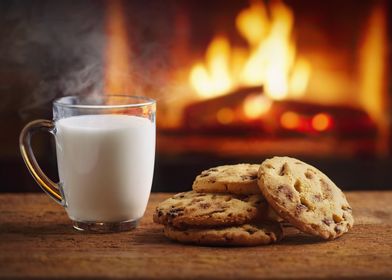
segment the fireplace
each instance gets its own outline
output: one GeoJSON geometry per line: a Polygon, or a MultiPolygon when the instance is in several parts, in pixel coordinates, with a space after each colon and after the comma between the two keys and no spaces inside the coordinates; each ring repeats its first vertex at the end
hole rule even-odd
{"type": "MultiPolygon", "coordinates": [[[[187,189],[198,172],[214,165],[242,162],[258,163],[270,155],[292,155],[318,165],[347,189],[371,184],[376,188],[386,188],[392,181],[388,171],[392,162],[391,145],[391,89],[389,65],[392,38],[388,32],[391,24],[390,5],[387,1],[279,1],[169,1],[163,4],[156,1],[114,1],[75,3],[60,1],[56,4],[41,1],[23,6],[15,4],[3,4],[6,22],[3,34],[11,42],[4,47],[16,48],[4,61],[2,69],[4,81],[12,81],[13,85],[6,90],[11,106],[21,123],[39,117],[51,118],[48,104],[53,98],[68,94],[90,94],[121,93],[150,96],[158,100],[156,177],[153,190],[172,191],[187,189]],[[19,59],[17,51],[21,44],[37,57],[36,61],[19,59]],[[14,26],[20,26],[31,33],[19,33],[14,26]],[[23,45],[23,36],[30,36],[30,44],[23,45]],[[23,102],[18,106],[18,95],[23,102]],[[27,79],[29,83],[18,83],[27,79]],[[12,65],[11,70],[4,65],[12,65]]],[[[44,167],[54,170],[54,158],[44,162],[53,151],[49,150],[47,140],[40,140],[40,146],[44,167]]],[[[10,114],[5,107],[4,115],[10,114]]]]}
{"type": "Polygon", "coordinates": [[[181,61],[171,80],[179,87],[168,92],[169,98],[161,102],[159,148],[164,153],[217,153],[223,155],[299,154],[320,157],[353,157],[357,155],[376,156],[388,153],[389,145],[389,99],[386,82],[387,28],[387,7],[385,2],[370,2],[358,6],[356,2],[338,3],[303,3],[295,1],[285,3],[278,1],[253,1],[240,4],[214,3],[205,8],[211,12],[203,16],[210,17],[211,27],[200,26],[197,20],[190,20],[200,4],[192,3],[185,5],[176,16],[175,25],[182,33],[173,36],[176,43],[175,55],[180,54],[181,61]],[[199,33],[204,33],[206,28],[215,30],[209,38],[197,44],[186,45],[181,38],[187,35],[192,43],[199,33]],[[227,10],[223,16],[218,11],[222,4],[227,10]],[[344,16],[352,13],[350,19],[344,16]]]}
{"type": "Polygon", "coordinates": [[[388,92],[388,57],[390,45],[388,34],[388,4],[384,1],[371,1],[359,4],[354,1],[333,1],[329,3],[296,1],[245,1],[241,3],[225,3],[217,1],[209,4],[187,3],[178,8],[174,21],[177,32],[173,34],[175,45],[172,58],[176,63],[175,71],[170,73],[169,81],[175,85],[166,93],[160,105],[158,148],[160,156],[157,162],[164,162],[168,169],[159,174],[166,185],[182,187],[181,182],[191,183],[193,174],[211,165],[247,161],[256,163],[270,155],[291,155],[306,159],[327,170],[345,186],[368,184],[384,184],[377,177],[386,178],[375,169],[386,171],[388,164],[383,160],[391,156],[390,92],[388,92]],[[344,172],[347,167],[357,173],[366,174],[371,169],[371,180],[365,175],[356,180],[344,172]],[[180,169],[181,173],[170,178],[170,169],[180,169]],[[198,13],[202,14],[204,10],[203,19],[198,19],[198,13]],[[219,11],[223,5],[226,11],[219,11]]]}

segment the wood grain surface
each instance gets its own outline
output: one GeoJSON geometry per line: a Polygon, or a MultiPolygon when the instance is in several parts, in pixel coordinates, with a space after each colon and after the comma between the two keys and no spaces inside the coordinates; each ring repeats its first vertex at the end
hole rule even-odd
{"type": "Polygon", "coordinates": [[[261,247],[241,248],[219,248],[184,245],[169,241],[163,236],[161,226],[152,223],[152,214],[157,204],[171,194],[152,194],[147,211],[139,227],[131,232],[108,234],[93,234],[81,233],[74,230],[63,209],[43,194],[10,194],[0,195],[0,278],[7,279],[93,278],[174,279],[196,278],[201,279],[311,278],[362,278],[387,279],[392,278],[392,192],[354,192],[346,194],[353,208],[356,221],[353,230],[337,240],[327,242],[293,231],[279,244],[261,247]]]}

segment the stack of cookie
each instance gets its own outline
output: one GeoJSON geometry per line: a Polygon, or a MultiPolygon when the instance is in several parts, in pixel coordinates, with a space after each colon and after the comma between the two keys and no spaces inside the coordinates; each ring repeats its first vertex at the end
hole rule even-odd
{"type": "Polygon", "coordinates": [[[154,221],[164,225],[164,234],[169,238],[180,242],[207,245],[236,246],[245,246],[264,245],[279,241],[284,236],[280,222],[285,221],[290,223],[302,231],[326,239],[333,239],[347,232],[353,225],[353,218],[351,208],[342,192],[327,176],[317,169],[299,160],[287,157],[275,157],[265,160],[261,165],[251,164],[228,165],[212,168],[203,172],[197,176],[193,184],[193,191],[186,192],[177,194],[158,205],[154,215],[154,221]]]}

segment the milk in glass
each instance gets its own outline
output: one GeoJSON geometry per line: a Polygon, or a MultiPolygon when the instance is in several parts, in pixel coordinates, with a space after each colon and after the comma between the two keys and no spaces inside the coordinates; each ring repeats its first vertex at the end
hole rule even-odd
{"type": "Polygon", "coordinates": [[[151,187],[153,174],[155,147],[155,124],[148,119],[134,116],[109,114],[105,115],[89,115],[75,116],[58,120],[56,124],[56,143],[57,157],[60,181],[66,204],[66,209],[70,218],[76,221],[86,222],[91,221],[114,222],[139,219],[143,216],[146,206],[151,187]]]}

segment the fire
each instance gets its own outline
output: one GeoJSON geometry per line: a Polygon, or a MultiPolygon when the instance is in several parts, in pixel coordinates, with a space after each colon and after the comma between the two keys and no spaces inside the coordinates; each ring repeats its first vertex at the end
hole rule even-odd
{"type": "Polygon", "coordinates": [[[131,53],[130,52],[125,19],[121,0],[108,1],[106,21],[107,27],[107,31],[109,38],[106,49],[106,59],[105,82],[105,93],[109,93],[113,94],[118,93],[124,93],[130,90],[132,84],[131,79],[131,67],[129,61],[131,57],[131,53]]]}
{"type": "Polygon", "coordinates": [[[227,39],[222,37],[216,37],[211,43],[207,50],[206,56],[207,64],[207,68],[201,63],[196,64],[192,70],[190,79],[192,85],[196,88],[201,89],[198,91],[202,97],[213,97],[224,93],[232,88],[232,83],[230,75],[230,67],[229,63],[231,50],[230,45],[227,39]]]}
{"type": "Polygon", "coordinates": [[[385,154],[388,150],[388,140],[390,137],[390,121],[387,113],[390,102],[387,92],[386,85],[387,78],[388,58],[388,10],[385,2],[378,2],[373,8],[371,12],[365,29],[364,36],[360,52],[360,72],[359,70],[361,84],[360,85],[360,103],[367,111],[373,119],[377,121],[380,137],[377,149],[380,154],[385,154]]]}
{"type": "Polygon", "coordinates": [[[226,37],[218,36],[213,39],[207,49],[205,61],[196,63],[190,71],[190,83],[201,98],[208,98],[215,97],[244,86],[264,85],[265,92],[270,98],[278,100],[290,97],[295,98],[303,96],[307,86],[311,70],[309,62],[303,58],[296,56],[296,48],[292,35],[294,19],[293,13],[286,5],[279,1],[273,2],[268,7],[260,1],[251,3],[249,8],[241,11],[236,18],[236,26],[239,33],[247,42],[249,47],[245,49],[232,46],[226,37]]]}
{"type": "Polygon", "coordinates": [[[267,112],[268,112],[272,105],[272,100],[260,94],[253,94],[255,95],[250,95],[245,98],[243,105],[243,110],[245,114],[246,117],[250,119],[256,119],[258,118],[267,112]]]}

